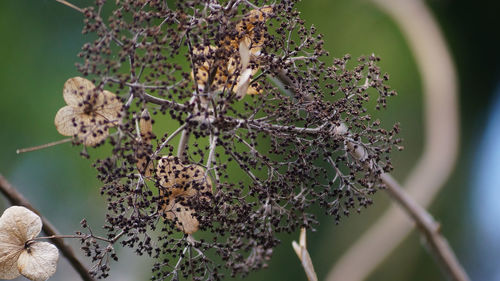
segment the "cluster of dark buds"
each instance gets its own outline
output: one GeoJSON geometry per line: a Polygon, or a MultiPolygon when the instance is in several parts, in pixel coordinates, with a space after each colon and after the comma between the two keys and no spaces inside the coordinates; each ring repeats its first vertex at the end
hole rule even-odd
{"type": "MultiPolygon", "coordinates": [[[[386,106],[386,98],[395,94],[385,83],[388,78],[376,65],[376,56],[363,57],[352,63],[349,56],[331,60],[323,47],[322,37],[313,27],[307,28],[294,7],[296,1],[199,0],[170,2],[162,0],[97,0],[95,6],[84,9],[84,33],[95,39],[83,46],[78,67],[83,76],[89,76],[93,81],[78,77],[69,79],[64,88],[64,98],[68,104],[57,113],[55,122],[60,134],[71,136],[74,142],[93,147],[106,143],[111,144],[110,156],[96,161],[95,166],[104,185],[100,192],[107,198],[108,210],[106,220],[107,242],[116,242],[157,259],[153,268],[155,280],[177,280],[182,277],[198,280],[220,280],[224,274],[241,275],[265,266],[278,242],[277,233],[293,232],[300,228],[313,228],[317,222],[310,209],[317,205],[336,221],[353,210],[358,210],[371,204],[370,195],[382,186],[379,175],[392,169],[389,154],[400,141],[397,137],[398,128],[384,129],[367,111],[368,102],[378,108],[386,106]]],[[[96,243],[84,242],[84,249],[100,265],[94,274],[105,277],[109,268],[103,260],[107,257],[96,243]]]]}

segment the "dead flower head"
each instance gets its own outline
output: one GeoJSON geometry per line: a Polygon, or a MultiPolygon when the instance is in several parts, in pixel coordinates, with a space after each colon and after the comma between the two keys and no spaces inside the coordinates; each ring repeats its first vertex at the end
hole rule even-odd
{"type": "Polygon", "coordinates": [[[0,218],[0,279],[13,279],[22,274],[22,275],[31,280],[38,281],[46,280],[55,273],[59,254],[57,248],[52,244],[45,242],[31,241],[40,233],[42,226],[41,219],[36,214],[24,207],[14,206],[7,209],[0,218]]]}
{"type": "Polygon", "coordinates": [[[160,196],[164,196],[164,203],[161,209],[166,218],[176,222],[177,227],[185,233],[190,234],[196,232],[199,227],[199,223],[195,215],[195,210],[190,204],[190,199],[197,199],[209,200],[206,193],[211,193],[211,189],[212,183],[204,168],[198,165],[193,164],[189,165],[184,165],[180,163],[179,158],[171,157],[162,157],[158,163],[157,170],[157,175],[160,179],[160,196]]]}
{"type": "Polygon", "coordinates": [[[95,146],[102,142],[109,134],[108,128],[117,126],[120,123],[123,105],[116,95],[106,90],[98,90],[92,82],[84,78],[78,77],[67,79],[63,89],[63,97],[67,104],[57,112],[55,119],[56,128],[60,134],[67,136],[74,136],[86,146],[95,146]]]}

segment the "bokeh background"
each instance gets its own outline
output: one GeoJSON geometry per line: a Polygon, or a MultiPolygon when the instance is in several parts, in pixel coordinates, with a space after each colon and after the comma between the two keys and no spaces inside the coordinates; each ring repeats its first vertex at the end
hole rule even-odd
{"type": "MultiPolygon", "coordinates": [[[[104,205],[99,193],[99,183],[90,161],[79,156],[80,148],[67,144],[16,156],[16,149],[45,143],[61,139],[53,124],[55,114],[64,104],[61,87],[67,78],[78,75],[74,66],[80,47],[89,39],[81,34],[82,18],[79,13],[52,0],[1,0],[0,6],[0,172],[28,198],[64,235],[79,230],[79,221],[85,216],[97,232],[104,219],[104,205]]],[[[427,2],[442,28],[458,72],[460,92],[460,153],[458,162],[450,178],[430,208],[431,213],[442,223],[442,230],[473,280],[500,280],[500,141],[500,35],[497,17],[499,5],[485,1],[479,4],[468,1],[433,0],[427,2]]],[[[308,0],[300,3],[298,7],[307,23],[316,25],[319,32],[324,34],[325,45],[331,56],[338,57],[348,53],[354,57],[374,53],[383,58],[379,66],[391,75],[390,83],[400,95],[389,100],[388,109],[373,114],[388,124],[400,121],[405,150],[394,155],[395,177],[403,181],[422,152],[423,132],[422,84],[414,58],[401,32],[393,20],[368,0],[308,0]]],[[[389,201],[383,192],[378,192],[374,206],[358,214],[354,214],[337,226],[329,217],[322,217],[316,232],[308,234],[308,246],[320,280],[324,280],[331,267],[340,256],[387,206],[389,201]]],[[[445,280],[431,257],[422,246],[418,233],[413,232],[381,266],[367,280],[445,280]]],[[[246,280],[307,280],[290,242],[299,238],[297,233],[293,236],[281,235],[282,244],[277,248],[268,268],[251,274],[246,280]]],[[[151,277],[149,261],[145,258],[135,257],[128,249],[120,250],[121,262],[112,264],[111,280],[147,280],[151,277]]],[[[62,258],[57,272],[51,280],[76,280],[80,279],[62,258]]],[[[83,7],[89,4],[89,0],[74,0],[73,3],[83,7]]],[[[7,201],[0,197],[0,211],[8,207],[7,201]]],[[[94,157],[105,152],[89,150],[94,157]]],[[[72,243],[76,250],[79,244],[72,243]]]]}

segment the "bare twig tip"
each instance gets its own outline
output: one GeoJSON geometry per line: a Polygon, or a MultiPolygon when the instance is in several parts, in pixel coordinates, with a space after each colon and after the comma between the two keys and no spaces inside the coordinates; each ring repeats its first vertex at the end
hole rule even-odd
{"type": "Polygon", "coordinates": [[[56,0],[56,1],[73,9],[79,11],[77,12],[83,13],[83,9],[78,7],[75,5],[64,0],[56,0]]]}

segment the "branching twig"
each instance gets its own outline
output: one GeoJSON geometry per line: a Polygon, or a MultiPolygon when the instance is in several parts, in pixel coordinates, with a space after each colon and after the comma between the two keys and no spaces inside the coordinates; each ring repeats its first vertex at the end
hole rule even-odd
{"type": "MultiPolygon", "coordinates": [[[[423,152],[421,157],[404,184],[406,190],[411,197],[423,207],[427,207],[436,195],[451,172],[457,157],[459,134],[458,130],[457,91],[456,76],[451,56],[447,48],[445,40],[440,31],[438,24],[423,1],[417,0],[394,1],[390,0],[372,0],[394,18],[408,41],[416,60],[422,78],[425,107],[425,136],[423,152]]],[[[367,232],[342,256],[329,273],[327,281],[357,281],[364,280],[403,240],[414,227],[412,223],[398,207],[393,205],[367,232]],[[367,249],[371,249],[367,255],[367,249]]]]}
{"type": "MultiPolygon", "coordinates": [[[[430,245],[430,249],[436,257],[449,277],[456,281],[465,281],[470,280],[455,256],[452,249],[449,246],[446,240],[439,232],[435,226],[438,225],[432,218],[430,214],[410,197],[408,196],[400,186],[389,174],[384,173],[379,177],[387,187],[387,191],[391,194],[393,198],[417,224],[421,232],[428,241],[430,245]]],[[[347,143],[353,155],[357,160],[362,161],[364,157],[364,151],[361,149],[353,149],[355,144],[347,143]]],[[[285,74],[281,72],[277,78],[286,86],[296,91],[294,86],[289,84],[292,80],[281,78],[285,74]]],[[[305,95],[304,99],[310,99],[311,97],[305,95]]],[[[297,98],[304,95],[296,94],[297,98]]],[[[374,167],[369,166],[370,170],[374,167]]],[[[373,171],[375,174],[379,171],[373,171]]]]}
{"type": "Polygon", "coordinates": [[[9,202],[13,205],[23,206],[29,209],[35,213],[41,218],[43,225],[42,230],[49,236],[53,236],[56,238],[51,238],[51,241],[56,245],[72,266],[78,273],[84,281],[94,281],[94,278],[90,274],[86,268],[82,263],[76,256],[71,248],[66,244],[62,238],[58,237],[59,236],[58,232],[54,226],[37,210],[33,207],[27,199],[21,194],[0,174],[0,192],[7,198],[9,202]]]}

